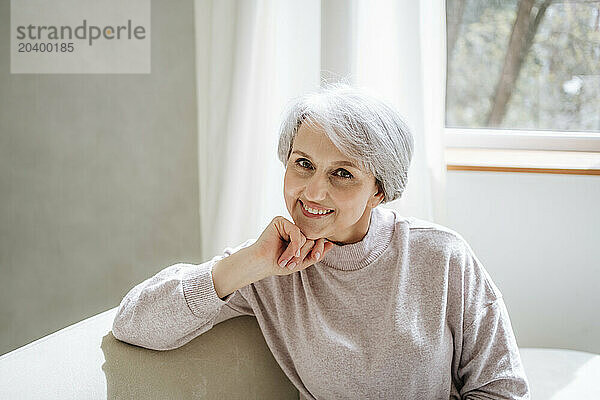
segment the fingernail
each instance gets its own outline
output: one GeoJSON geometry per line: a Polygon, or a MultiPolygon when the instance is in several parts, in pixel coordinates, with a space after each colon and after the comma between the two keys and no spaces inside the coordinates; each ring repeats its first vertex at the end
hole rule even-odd
{"type": "Polygon", "coordinates": [[[300,257],[301,250],[299,248],[295,255],[296,257],[300,257]]]}
{"type": "Polygon", "coordinates": [[[315,253],[315,258],[318,259],[320,258],[320,253],[318,252],[315,253]]]}
{"type": "Polygon", "coordinates": [[[279,265],[280,265],[280,267],[284,268],[289,260],[282,260],[279,265]]]}
{"type": "Polygon", "coordinates": [[[289,269],[293,269],[296,265],[296,262],[292,262],[288,267],[289,269]]]}

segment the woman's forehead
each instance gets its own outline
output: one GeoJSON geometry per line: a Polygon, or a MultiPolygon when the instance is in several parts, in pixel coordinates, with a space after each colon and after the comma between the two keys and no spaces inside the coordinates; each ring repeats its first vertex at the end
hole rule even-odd
{"type": "Polygon", "coordinates": [[[344,155],[333,143],[326,134],[323,129],[302,124],[297,133],[293,143],[292,154],[298,154],[316,160],[321,160],[325,162],[350,166],[359,169],[361,169],[358,163],[344,155]]]}

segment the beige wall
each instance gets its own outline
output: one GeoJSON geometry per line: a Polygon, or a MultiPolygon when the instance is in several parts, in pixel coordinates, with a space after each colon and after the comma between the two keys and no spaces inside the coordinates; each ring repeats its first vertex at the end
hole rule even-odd
{"type": "Polygon", "coordinates": [[[102,75],[10,74],[9,40],[10,0],[0,1],[0,355],[80,320],[116,306],[129,289],[166,266],[176,262],[199,262],[198,175],[194,55],[193,1],[152,1],[151,46],[151,75],[102,75]]]}

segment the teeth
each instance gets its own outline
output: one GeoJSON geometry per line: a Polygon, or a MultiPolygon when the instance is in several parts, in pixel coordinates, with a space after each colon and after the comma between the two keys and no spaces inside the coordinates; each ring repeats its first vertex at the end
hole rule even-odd
{"type": "Polygon", "coordinates": [[[327,211],[323,211],[317,210],[310,208],[303,204],[303,208],[308,211],[308,212],[312,214],[316,214],[320,215],[323,214],[327,214],[333,211],[331,210],[327,211]]]}

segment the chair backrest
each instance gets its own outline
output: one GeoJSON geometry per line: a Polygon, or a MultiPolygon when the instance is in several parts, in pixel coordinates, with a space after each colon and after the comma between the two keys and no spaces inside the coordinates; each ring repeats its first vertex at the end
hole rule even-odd
{"type": "Polygon", "coordinates": [[[210,330],[178,349],[166,351],[155,351],[133,346],[120,342],[113,337],[105,337],[102,344],[106,361],[103,367],[107,381],[108,393],[144,393],[143,398],[174,398],[197,399],[245,398],[276,399],[298,399],[298,391],[287,378],[275,360],[266,343],[255,318],[248,316],[243,316],[230,319],[216,325],[210,330]]]}

